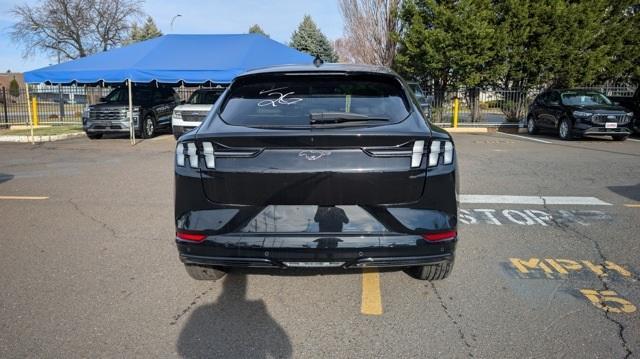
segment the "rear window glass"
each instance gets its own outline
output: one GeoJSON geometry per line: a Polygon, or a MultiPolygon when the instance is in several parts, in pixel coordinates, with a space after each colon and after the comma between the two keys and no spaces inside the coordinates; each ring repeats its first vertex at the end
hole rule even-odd
{"type": "Polygon", "coordinates": [[[309,127],[311,113],[347,113],[371,117],[388,119],[388,123],[398,122],[406,118],[409,112],[408,103],[401,85],[396,79],[389,77],[365,75],[333,76],[283,75],[276,76],[252,77],[238,80],[233,84],[222,108],[220,115],[227,123],[246,126],[309,127]]]}

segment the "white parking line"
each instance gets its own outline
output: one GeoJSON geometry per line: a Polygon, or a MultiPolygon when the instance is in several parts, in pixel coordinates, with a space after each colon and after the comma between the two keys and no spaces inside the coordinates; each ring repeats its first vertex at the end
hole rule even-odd
{"type": "Polygon", "coordinates": [[[483,204],[515,204],[554,205],[598,205],[609,206],[611,204],[594,197],[583,197],[561,196],[524,196],[502,195],[460,195],[459,198],[460,203],[483,204]]]}
{"type": "Polygon", "coordinates": [[[640,140],[637,139],[627,138],[628,141],[640,142],[640,140]]]}
{"type": "Polygon", "coordinates": [[[553,142],[543,140],[530,137],[506,133],[504,132],[500,132],[498,131],[497,133],[504,135],[520,138],[524,139],[538,142],[548,144],[552,144],[553,142]]]}

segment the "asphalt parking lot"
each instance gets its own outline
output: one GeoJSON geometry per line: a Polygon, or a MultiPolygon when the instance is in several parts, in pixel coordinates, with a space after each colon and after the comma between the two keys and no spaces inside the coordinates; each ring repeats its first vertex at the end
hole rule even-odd
{"type": "Polygon", "coordinates": [[[380,357],[465,357],[488,358],[532,357],[611,358],[640,357],[640,140],[620,142],[596,139],[563,142],[553,137],[499,134],[456,134],[455,138],[461,171],[461,223],[457,260],[452,274],[445,282],[420,282],[399,271],[369,272],[252,272],[234,271],[219,283],[196,282],[188,277],[178,259],[173,240],[173,137],[163,136],[131,146],[126,138],[93,141],[83,138],[38,145],[0,144],[0,312],[0,357],[380,357]]]}

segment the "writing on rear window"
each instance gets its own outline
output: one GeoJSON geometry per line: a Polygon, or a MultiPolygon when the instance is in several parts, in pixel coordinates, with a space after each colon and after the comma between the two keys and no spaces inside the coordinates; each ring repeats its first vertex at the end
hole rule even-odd
{"type": "Polygon", "coordinates": [[[287,96],[295,94],[295,91],[285,92],[283,91],[287,89],[287,87],[282,87],[274,89],[266,90],[262,90],[258,93],[261,95],[265,94],[274,98],[270,99],[266,99],[259,102],[256,105],[260,107],[269,106],[275,107],[279,105],[291,105],[299,102],[303,100],[302,98],[293,98],[287,96]]]}

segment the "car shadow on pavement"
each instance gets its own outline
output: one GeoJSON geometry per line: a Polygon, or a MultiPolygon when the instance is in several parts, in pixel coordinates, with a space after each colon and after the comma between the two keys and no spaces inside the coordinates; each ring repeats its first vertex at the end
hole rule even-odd
{"type": "Polygon", "coordinates": [[[4,173],[0,173],[0,183],[3,183],[11,180],[15,177],[13,175],[4,173]]]}
{"type": "Polygon", "coordinates": [[[222,281],[222,292],[215,303],[200,306],[192,312],[181,332],[177,344],[177,350],[180,356],[186,358],[211,358],[215,357],[226,358],[264,358],[271,357],[284,358],[291,357],[292,353],[291,343],[285,331],[268,313],[266,306],[262,300],[248,300],[246,296],[247,292],[247,275],[231,273],[222,281]]]}
{"type": "Polygon", "coordinates": [[[623,186],[608,186],[607,188],[611,191],[619,195],[627,198],[634,201],[640,201],[640,183],[635,185],[623,186]]]}

